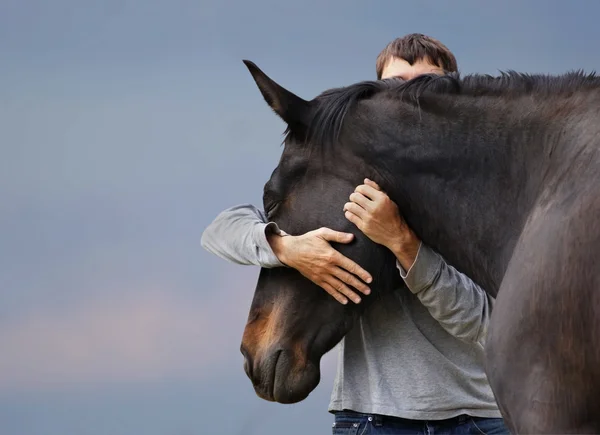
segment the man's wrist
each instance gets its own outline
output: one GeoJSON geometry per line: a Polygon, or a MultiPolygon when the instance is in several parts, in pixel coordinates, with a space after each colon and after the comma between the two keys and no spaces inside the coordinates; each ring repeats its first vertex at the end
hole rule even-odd
{"type": "Polygon", "coordinates": [[[391,240],[388,247],[397,259],[403,269],[407,271],[411,268],[415,261],[418,253],[421,242],[419,238],[410,230],[407,233],[391,240]]]}
{"type": "Polygon", "coordinates": [[[286,251],[287,253],[287,243],[292,237],[287,235],[282,235],[274,233],[267,234],[267,240],[276,257],[277,257],[282,264],[288,265],[286,251]]]}

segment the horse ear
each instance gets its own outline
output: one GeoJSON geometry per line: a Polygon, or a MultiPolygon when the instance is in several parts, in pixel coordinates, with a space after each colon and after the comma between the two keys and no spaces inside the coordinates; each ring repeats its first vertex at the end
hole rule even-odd
{"type": "Polygon", "coordinates": [[[242,60],[249,70],[266,102],[282,120],[288,124],[292,130],[305,129],[308,127],[310,120],[310,103],[282,87],[270,78],[252,62],[248,60],[242,60]]]}

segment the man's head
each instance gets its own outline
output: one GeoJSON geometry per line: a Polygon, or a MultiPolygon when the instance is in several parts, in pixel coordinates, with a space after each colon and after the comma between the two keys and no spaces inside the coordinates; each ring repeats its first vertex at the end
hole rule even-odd
{"type": "Polygon", "coordinates": [[[438,40],[422,34],[410,34],[391,41],[377,57],[376,65],[377,79],[383,79],[397,77],[405,80],[409,80],[417,76],[430,73],[441,74],[457,71],[457,61],[450,50],[438,40]]]}

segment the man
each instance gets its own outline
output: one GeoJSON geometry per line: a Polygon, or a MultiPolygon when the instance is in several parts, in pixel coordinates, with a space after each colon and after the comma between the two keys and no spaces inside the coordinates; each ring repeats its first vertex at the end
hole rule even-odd
{"type": "MultiPolygon", "coordinates": [[[[373,303],[341,343],[338,369],[329,410],[335,414],[333,434],[400,434],[415,433],[490,434],[507,433],[485,374],[483,364],[483,348],[493,301],[478,285],[446,263],[443,258],[422,243],[406,224],[395,205],[377,184],[365,178],[364,184],[357,187],[344,207],[345,216],[372,240],[385,246],[397,257],[399,271],[408,288],[390,292],[373,303]]],[[[300,236],[288,236],[273,223],[268,223],[263,212],[250,205],[242,205],[223,211],[203,233],[202,245],[211,252],[233,262],[268,267],[292,266],[342,303],[360,302],[359,292],[368,294],[369,273],[332,248],[328,242],[348,243],[353,235],[328,230],[316,230],[300,236]]],[[[442,74],[458,70],[455,57],[441,42],[421,34],[412,34],[392,41],[379,55],[376,63],[377,79],[396,77],[408,80],[425,73],[442,74]]]]}

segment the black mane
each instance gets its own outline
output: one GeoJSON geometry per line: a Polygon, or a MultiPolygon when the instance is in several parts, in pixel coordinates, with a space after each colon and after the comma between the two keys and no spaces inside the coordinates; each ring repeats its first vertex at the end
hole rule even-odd
{"type": "Polygon", "coordinates": [[[306,142],[315,145],[335,142],[339,136],[345,118],[349,110],[359,101],[371,98],[376,95],[386,90],[393,89],[404,82],[398,79],[389,79],[391,80],[369,81],[364,81],[345,87],[331,89],[324,92],[317,97],[315,101],[318,105],[306,138],[306,142]]]}
{"type": "MultiPolygon", "coordinates": [[[[514,71],[507,71],[497,76],[474,74],[461,78],[457,72],[441,76],[433,74],[422,75],[409,81],[393,78],[375,81],[364,81],[349,86],[327,90],[314,99],[318,107],[304,141],[316,147],[337,142],[346,115],[359,101],[371,98],[386,91],[392,97],[417,105],[424,94],[453,94],[471,96],[492,96],[509,98],[529,94],[548,96],[600,88],[600,78],[593,72],[587,75],[582,71],[575,71],[558,76],[554,75],[518,73],[514,71]]],[[[294,133],[287,130],[288,137],[294,133]]]]}

